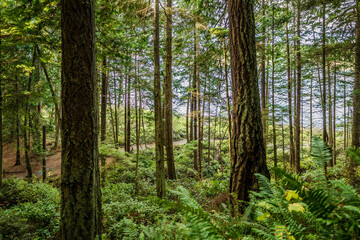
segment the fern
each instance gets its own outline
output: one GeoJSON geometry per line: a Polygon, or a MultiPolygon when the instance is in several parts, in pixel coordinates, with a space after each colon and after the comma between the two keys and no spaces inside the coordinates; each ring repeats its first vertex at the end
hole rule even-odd
{"type": "Polygon", "coordinates": [[[322,168],[332,159],[332,154],[331,154],[329,146],[319,137],[318,136],[314,136],[312,142],[311,157],[315,160],[317,165],[322,168]]]}
{"type": "Polygon", "coordinates": [[[203,239],[226,239],[224,228],[219,225],[214,219],[210,217],[210,213],[206,212],[194,198],[192,198],[188,190],[181,186],[178,186],[176,191],[171,191],[178,195],[182,204],[182,208],[186,213],[189,220],[198,238],[203,239]]]}
{"type": "Polygon", "coordinates": [[[348,156],[352,158],[355,163],[360,164],[360,148],[350,147],[346,149],[346,152],[348,156]]]}

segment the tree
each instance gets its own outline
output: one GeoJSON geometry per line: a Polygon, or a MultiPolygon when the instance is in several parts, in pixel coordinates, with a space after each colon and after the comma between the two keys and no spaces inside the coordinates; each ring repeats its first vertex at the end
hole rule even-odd
{"type": "Polygon", "coordinates": [[[62,89],[62,141],[61,206],[60,238],[64,240],[87,239],[93,239],[97,236],[101,237],[101,194],[99,186],[98,137],[97,96],[97,88],[95,62],[95,27],[94,14],[95,0],[84,1],[64,0],[60,3],[62,7],[62,18],[61,22],[62,32],[62,75],[61,79],[62,89]]]}
{"type": "Polygon", "coordinates": [[[101,101],[101,140],[102,142],[106,140],[106,115],[107,97],[108,82],[107,73],[107,60],[105,56],[103,59],[102,78],[102,82],[101,101]]]}
{"type": "Polygon", "coordinates": [[[172,113],[173,109],[172,108],[172,64],[172,0],[167,0],[166,23],[166,74],[164,82],[164,86],[165,100],[164,104],[165,112],[165,128],[164,126],[165,134],[165,140],[166,156],[168,172],[169,179],[176,179],[175,165],[174,161],[173,148],[173,144],[172,113]]]}
{"type": "MultiPolygon", "coordinates": [[[[252,0],[229,0],[228,7],[230,33],[229,40],[231,59],[231,69],[233,105],[233,126],[231,143],[233,147],[233,153],[229,156],[233,156],[230,162],[231,171],[230,182],[230,193],[233,213],[234,215],[238,200],[249,201],[249,191],[257,188],[257,182],[255,177],[255,173],[260,173],[269,177],[269,172],[266,165],[265,147],[263,143],[263,136],[261,120],[259,89],[257,79],[255,37],[255,23],[252,0]]],[[[240,206],[239,210],[243,211],[245,206],[240,206]]]]}
{"type": "Polygon", "coordinates": [[[357,148],[360,148],[360,93],[360,5],[359,1],[357,1],[355,13],[356,15],[355,21],[356,19],[355,34],[355,59],[354,72],[355,72],[354,79],[354,84],[353,105],[354,103],[353,109],[353,113],[352,136],[352,145],[357,148]]]}
{"type": "Polygon", "coordinates": [[[161,102],[161,98],[160,75],[160,63],[159,40],[159,0],[155,0],[154,13],[154,96],[155,128],[156,160],[156,180],[157,196],[161,198],[165,196],[165,186],[164,163],[163,133],[162,113],[161,102]]]}

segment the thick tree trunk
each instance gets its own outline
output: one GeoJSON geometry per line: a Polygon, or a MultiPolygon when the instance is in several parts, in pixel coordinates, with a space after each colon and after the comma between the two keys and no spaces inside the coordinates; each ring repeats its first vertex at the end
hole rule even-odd
{"type": "Polygon", "coordinates": [[[107,61],[106,57],[103,58],[102,75],[102,79],[101,102],[101,142],[104,142],[106,139],[106,116],[107,98],[108,81],[107,74],[108,70],[107,69],[107,61]]]}
{"type": "Polygon", "coordinates": [[[165,196],[165,183],[164,160],[163,135],[162,111],[161,102],[161,97],[160,74],[160,68],[159,35],[159,0],[155,0],[154,7],[154,102],[155,122],[155,126],[156,158],[156,182],[157,196],[161,198],[165,196]]]}
{"type": "MultiPolygon", "coordinates": [[[[229,41],[231,57],[231,66],[233,106],[233,127],[231,143],[233,147],[233,162],[231,163],[230,194],[233,215],[237,208],[238,200],[249,201],[249,191],[257,189],[257,183],[255,173],[260,173],[268,177],[270,176],[266,163],[265,148],[263,142],[263,136],[261,118],[259,90],[257,79],[255,37],[255,23],[252,0],[228,0],[228,7],[230,32],[229,41]]],[[[243,205],[237,209],[241,212],[245,210],[243,205]]]]}
{"type": "Polygon", "coordinates": [[[166,155],[167,167],[168,175],[169,179],[176,179],[176,175],[174,158],[173,147],[173,143],[172,110],[172,100],[173,96],[172,89],[172,0],[167,0],[166,23],[166,74],[164,82],[164,88],[165,98],[164,102],[165,120],[165,124],[164,128],[165,132],[165,143],[166,155]]]}
{"type": "Polygon", "coordinates": [[[95,52],[95,0],[78,1],[74,0],[61,0],[62,10],[62,76],[61,80],[62,86],[62,114],[63,118],[62,125],[62,155],[61,178],[61,207],[60,240],[94,239],[98,236],[101,240],[101,191],[99,187],[100,176],[99,171],[98,146],[98,115],[96,71],[95,66],[96,61],[95,52]],[[86,98],[86,104],[83,103],[86,98]]]}

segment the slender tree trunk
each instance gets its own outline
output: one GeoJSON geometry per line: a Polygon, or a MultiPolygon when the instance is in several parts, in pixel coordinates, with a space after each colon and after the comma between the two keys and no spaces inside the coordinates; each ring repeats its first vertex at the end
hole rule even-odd
{"type": "Polygon", "coordinates": [[[210,158],[211,142],[211,97],[209,93],[208,108],[208,154],[207,158],[208,166],[210,166],[210,158]]]}
{"type": "Polygon", "coordinates": [[[127,88],[128,80],[127,76],[125,76],[124,97],[124,148],[125,152],[129,152],[129,149],[127,147],[127,115],[127,110],[128,106],[127,101],[128,101],[127,94],[127,88]]]}
{"type": "Polygon", "coordinates": [[[108,91],[109,105],[110,112],[111,122],[113,134],[114,145],[116,145],[116,135],[117,137],[115,130],[115,122],[113,114],[111,99],[111,95],[110,91],[108,91]]]}
{"type": "Polygon", "coordinates": [[[255,23],[252,0],[229,0],[228,4],[229,24],[230,28],[229,33],[229,41],[231,57],[231,66],[233,106],[233,127],[231,143],[233,147],[233,158],[235,160],[231,163],[230,192],[230,197],[232,205],[232,213],[235,215],[236,210],[243,212],[245,207],[241,204],[238,209],[238,200],[249,201],[249,191],[257,189],[257,181],[254,173],[260,173],[268,177],[270,176],[266,163],[265,148],[263,142],[263,136],[261,118],[259,89],[257,79],[255,37],[255,23]]]}
{"type": "MultiPolygon", "coordinates": [[[[288,104],[289,124],[289,132],[290,152],[289,160],[290,164],[290,168],[293,169],[293,165],[295,156],[294,145],[293,126],[292,122],[293,123],[292,98],[292,87],[291,70],[290,51],[289,32],[288,28],[288,24],[286,21],[286,42],[287,62],[287,67],[288,87],[288,104]]],[[[287,11],[288,9],[288,1],[287,3],[287,11]]]]}
{"type": "Polygon", "coordinates": [[[107,60],[105,56],[103,59],[102,78],[102,82],[101,101],[101,142],[104,142],[106,139],[106,117],[107,97],[108,82],[107,75],[107,60]]]}
{"type": "Polygon", "coordinates": [[[313,77],[311,77],[310,82],[311,80],[310,85],[310,139],[309,144],[311,150],[312,144],[313,128],[313,112],[312,114],[313,110],[313,77]]]}
{"type": "Polygon", "coordinates": [[[164,101],[165,119],[165,128],[164,126],[165,134],[165,140],[166,156],[168,175],[169,179],[176,179],[176,175],[174,158],[173,147],[173,143],[172,110],[173,112],[172,105],[173,96],[172,89],[172,0],[167,0],[166,23],[166,74],[164,82],[165,102],[164,101]]]}
{"type": "Polygon", "coordinates": [[[46,126],[43,126],[42,132],[43,132],[42,136],[43,138],[42,145],[43,155],[42,172],[43,182],[47,181],[46,180],[47,171],[46,166],[46,126]]]}
{"type": "MultiPolygon", "coordinates": [[[[126,138],[127,142],[126,143],[127,147],[127,151],[130,152],[132,150],[130,149],[131,143],[131,106],[130,102],[131,82],[131,78],[129,74],[128,73],[127,79],[128,77],[127,90],[127,122],[126,133],[127,137],[126,138]]],[[[131,72],[130,65],[129,67],[129,73],[131,72]]]]}
{"type": "Polygon", "coordinates": [[[296,91],[297,89],[297,94],[295,121],[295,170],[298,174],[300,171],[300,150],[301,152],[300,145],[300,122],[301,100],[301,62],[300,41],[301,36],[300,31],[300,3],[301,5],[300,0],[297,0],[297,39],[296,43],[297,69],[297,86],[296,91]]]}
{"type": "Polygon", "coordinates": [[[232,127],[231,122],[231,111],[230,106],[229,87],[228,81],[227,62],[227,56],[226,51],[225,38],[223,38],[223,46],[224,64],[225,79],[226,95],[227,112],[228,122],[228,132],[229,146],[229,150],[230,162],[234,161],[233,160],[232,154],[231,137],[231,133],[232,127]]]}
{"type": "Polygon", "coordinates": [[[0,190],[2,189],[3,177],[3,123],[2,119],[3,113],[3,102],[2,85],[2,78],[0,78],[0,190]]]}
{"type": "Polygon", "coordinates": [[[337,80],[336,82],[337,73],[337,69],[336,62],[335,60],[334,75],[334,85],[333,92],[334,90],[333,99],[333,136],[333,165],[336,165],[336,99],[336,88],[337,80]]]}
{"type": "Polygon", "coordinates": [[[61,184],[61,206],[60,239],[65,240],[89,239],[101,238],[101,196],[98,151],[98,110],[96,72],[95,39],[95,0],[78,1],[74,0],[61,0],[62,16],[61,22],[62,30],[62,107],[62,149],[61,184]],[[86,104],[83,103],[86,98],[86,104]]]}
{"type": "Polygon", "coordinates": [[[275,75],[274,77],[275,69],[275,62],[274,39],[274,34],[275,22],[274,9],[274,5],[272,2],[272,31],[271,36],[272,52],[271,56],[272,60],[272,118],[273,136],[273,140],[274,160],[274,166],[277,167],[278,160],[277,157],[277,152],[276,133],[275,114],[275,75]]]}
{"type": "Polygon", "coordinates": [[[325,127],[327,126],[326,119],[326,107],[327,109],[326,102],[326,48],[325,50],[326,42],[326,20],[325,22],[326,9],[325,0],[323,0],[322,9],[322,61],[323,81],[323,106],[323,140],[326,142],[328,142],[327,128],[325,127]]]}
{"type": "Polygon", "coordinates": [[[163,130],[161,100],[160,74],[160,64],[159,41],[159,0],[155,0],[154,13],[154,101],[155,123],[155,130],[156,152],[156,182],[157,196],[161,198],[165,196],[165,184],[164,161],[163,136],[163,130]]]}
{"type": "Polygon", "coordinates": [[[14,166],[16,166],[21,165],[20,156],[20,125],[19,120],[20,122],[19,111],[19,85],[17,75],[15,78],[15,91],[16,101],[15,105],[16,109],[16,132],[16,140],[17,144],[16,151],[16,161],[14,166]]]}
{"type": "Polygon", "coordinates": [[[135,179],[135,183],[136,191],[137,193],[138,185],[138,172],[139,158],[139,154],[140,148],[139,150],[140,144],[140,127],[138,113],[138,93],[137,88],[139,88],[139,78],[138,73],[136,73],[137,66],[136,55],[135,57],[135,77],[136,75],[135,82],[135,119],[136,137],[136,162],[135,179]]]}
{"type": "Polygon", "coordinates": [[[191,142],[190,141],[189,130],[189,106],[190,98],[189,93],[187,99],[186,114],[186,135],[187,143],[191,142]]]}
{"type": "MultiPolygon", "coordinates": [[[[265,50],[266,40],[266,24],[263,22],[261,27],[262,31],[262,36],[261,49],[260,47],[261,53],[261,61],[260,65],[261,77],[261,100],[262,120],[263,131],[264,139],[264,144],[266,149],[267,131],[267,120],[268,112],[266,94],[266,54],[265,50]]],[[[266,5],[265,0],[262,0],[262,16],[265,17],[266,11],[266,5]]]]}
{"type": "MultiPolygon", "coordinates": [[[[333,124],[332,105],[331,82],[331,75],[330,70],[331,72],[330,64],[329,62],[328,67],[328,105],[329,109],[328,111],[329,119],[328,123],[329,125],[329,129],[328,133],[329,133],[328,137],[328,141],[330,148],[331,146],[331,151],[333,151],[332,146],[333,148],[333,132],[332,128],[333,124]]],[[[333,167],[333,160],[331,159],[328,164],[331,167],[333,167]]]]}
{"type": "Polygon", "coordinates": [[[347,120],[346,109],[346,82],[345,73],[344,75],[344,80],[343,97],[343,106],[344,118],[343,122],[344,120],[344,151],[346,150],[347,146],[347,123],[346,118],[347,120]]]}

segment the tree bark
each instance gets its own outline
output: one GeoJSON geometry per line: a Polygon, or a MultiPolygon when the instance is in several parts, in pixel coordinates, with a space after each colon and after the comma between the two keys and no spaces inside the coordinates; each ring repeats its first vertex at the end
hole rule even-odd
{"type": "Polygon", "coordinates": [[[230,159],[234,158],[232,156],[231,135],[232,126],[231,121],[231,110],[230,106],[229,87],[228,81],[227,62],[227,58],[225,42],[225,38],[223,38],[223,46],[224,64],[225,79],[226,95],[227,112],[228,120],[228,131],[229,149],[229,155],[230,159]]]}
{"type": "Polygon", "coordinates": [[[62,31],[62,75],[61,79],[62,87],[62,145],[61,188],[61,209],[60,236],[61,240],[93,239],[98,236],[101,240],[101,191],[99,187],[100,176],[99,171],[98,146],[98,110],[96,72],[95,39],[95,0],[78,1],[74,0],[61,0],[62,10],[61,21],[62,31]],[[83,103],[86,98],[86,104],[83,103]]]}
{"type": "Polygon", "coordinates": [[[275,114],[275,75],[274,77],[275,69],[275,58],[274,39],[275,17],[274,14],[274,3],[272,3],[272,25],[271,42],[272,52],[271,56],[272,60],[272,104],[272,114],[273,140],[274,160],[274,167],[277,167],[278,160],[277,159],[277,152],[276,133],[275,114]]]}
{"type": "Polygon", "coordinates": [[[108,86],[107,67],[107,61],[106,57],[103,58],[102,75],[102,79],[101,102],[101,142],[104,142],[106,139],[106,117],[107,97],[108,86]]]}
{"type": "Polygon", "coordinates": [[[324,142],[328,142],[327,128],[326,117],[326,70],[326,48],[325,50],[326,44],[326,20],[325,22],[326,9],[325,0],[323,0],[322,9],[322,59],[323,87],[323,134],[323,138],[324,142]]]}
{"type": "Polygon", "coordinates": [[[266,164],[265,148],[263,142],[263,136],[261,120],[260,101],[259,90],[257,78],[255,38],[255,23],[252,0],[228,0],[229,26],[230,26],[229,35],[229,41],[231,57],[231,67],[233,106],[233,127],[231,143],[233,147],[233,160],[231,163],[230,192],[230,197],[232,205],[232,213],[235,214],[237,208],[241,212],[245,211],[243,204],[238,207],[238,200],[249,201],[249,191],[257,189],[257,183],[255,173],[260,173],[268,177],[270,176],[266,164]]]}
{"type": "Polygon", "coordinates": [[[3,102],[2,85],[2,78],[0,78],[0,189],[1,191],[3,180],[3,123],[2,119],[3,113],[3,102]]]}
{"type": "Polygon", "coordinates": [[[300,31],[300,17],[301,19],[300,12],[301,14],[300,8],[300,4],[301,4],[300,0],[297,0],[297,24],[296,28],[297,36],[296,45],[296,49],[297,63],[296,61],[297,69],[297,81],[296,92],[297,90],[296,97],[297,99],[296,104],[295,125],[295,170],[298,174],[300,171],[300,150],[301,152],[300,143],[300,125],[301,103],[301,62],[300,41],[301,36],[300,31]]]}
{"type": "Polygon", "coordinates": [[[172,0],[167,0],[166,23],[166,64],[164,84],[165,102],[164,101],[165,120],[165,124],[164,128],[165,132],[165,143],[166,155],[167,167],[168,175],[169,179],[176,179],[176,175],[174,158],[173,147],[173,143],[172,110],[173,112],[172,105],[172,100],[173,96],[172,89],[172,0]]]}
{"type": "Polygon", "coordinates": [[[353,113],[352,136],[352,146],[356,148],[360,148],[360,92],[360,4],[358,0],[357,2],[356,7],[356,11],[355,44],[355,55],[354,74],[355,72],[354,79],[354,84],[353,105],[353,113]]]}
{"type": "Polygon", "coordinates": [[[155,122],[155,126],[156,158],[156,182],[157,196],[161,198],[165,197],[165,184],[164,161],[163,134],[162,112],[161,103],[161,97],[160,74],[160,68],[159,35],[159,0],[155,0],[154,5],[154,67],[154,102],[155,122]]]}
{"type": "Polygon", "coordinates": [[[20,125],[19,120],[20,122],[19,111],[19,85],[17,76],[15,76],[15,91],[16,101],[15,105],[16,123],[16,131],[15,129],[16,135],[16,140],[17,144],[16,149],[16,161],[14,166],[16,166],[21,165],[20,156],[20,125]]]}
{"type": "MultiPolygon", "coordinates": [[[[289,124],[289,132],[290,152],[289,160],[290,164],[290,168],[293,169],[295,154],[294,140],[293,131],[293,121],[292,100],[292,86],[291,71],[290,50],[289,33],[288,26],[288,22],[286,22],[286,42],[287,62],[287,67],[288,87],[288,104],[289,124]]],[[[287,3],[287,11],[288,9],[288,1],[287,3]]]]}
{"type": "MultiPolygon", "coordinates": [[[[262,39],[260,51],[261,57],[260,69],[261,75],[261,105],[262,117],[262,121],[264,140],[265,149],[266,149],[267,131],[267,124],[268,110],[267,106],[266,87],[266,54],[265,50],[266,44],[266,26],[265,22],[262,22],[262,27],[261,25],[262,33],[262,39]]],[[[266,5],[265,0],[262,0],[262,16],[265,17],[266,11],[266,5]]]]}

